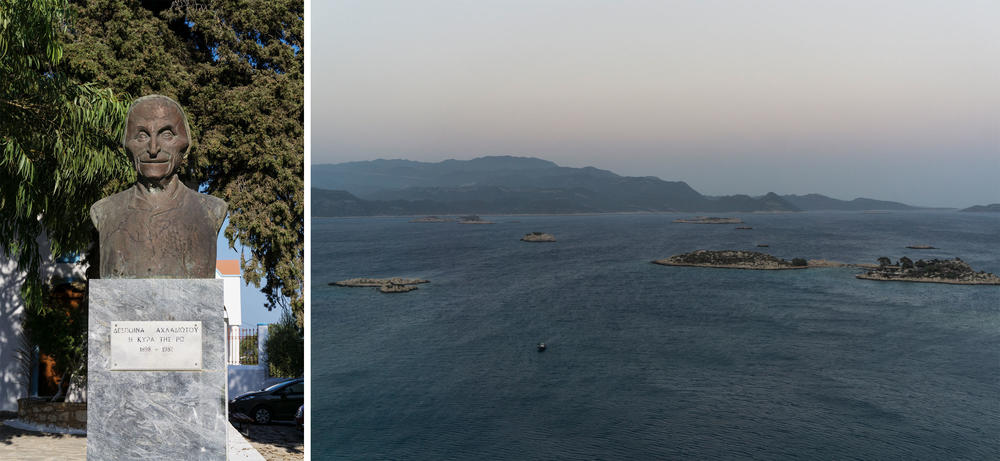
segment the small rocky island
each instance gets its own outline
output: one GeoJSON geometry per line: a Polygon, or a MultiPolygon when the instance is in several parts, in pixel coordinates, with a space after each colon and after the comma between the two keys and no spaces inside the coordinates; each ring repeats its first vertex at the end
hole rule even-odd
{"type": "Polygon", "coordinates": [[[672,222],[677,223],[706,224],[742,224],[743,222],[741,218],[723,217],[714,217],[698,216],[694,218],[677,219],[672,222]]]}
{"type": "Polygon", "coordinates": [[[332,286],[353,287],[377,287],[381,293],[399,293],[411,291],[417,289],[417,284],[429,283],[429,280],[419,279],[408,279],[395,277],[386,279],[370,278],[356,278],[328,283],[332,286]]]}
{"type": "Polygon", "coordinates": [[[539,232],[532,232],[523,236],[520,240],[526,242],[556,242],[555,237],[551,234],[539,232]]]}
{"type": "Polygon", "coordinates": [[[906,248],[911,249],[918,249],[922,250],[933,249],[937,249],[936,247],[929,245],[910,245],[906,246],[906,248]]]}
{"type": "Polygon", "coordinates": [[[738,250],[721,250],[717,251],[705,250],[697,250],[690,253],[672,256],[669,258],[652,261],[656,264],[675,266],[686,266],[741,269],[763,270],[803,269],[808,267],[807,261],[801,258],[796,258],[791,261],[784,260],[764,253],[738,250]]]}
{"type": "Polygon", "coordinates": [[[895,265],[886,256],[878,259],[879,265],[865,273],[856,275],[860,279],[883,281],[899,281],[974,285],[1000,285],[1000,277],[990,273],[974,271],[969,264],[958,258],[951,260],[945,260],[933,259],[928,261],[920,260],[915,262],[904,256],[895,265]]]}
{"type": "Polygon", "coordinates": [[[453,222],[453,219],[448,218],[444,218],[436,216],[425,216],[427,217],[418,218],[408,221],[411,223],[442,223],[453,222]]]}
{"type": "Polygon", "coordinates": [[[459,217],[459,224],[494,224],[494,222],[481,219],[478,215],[468,215],[459,217]]]}

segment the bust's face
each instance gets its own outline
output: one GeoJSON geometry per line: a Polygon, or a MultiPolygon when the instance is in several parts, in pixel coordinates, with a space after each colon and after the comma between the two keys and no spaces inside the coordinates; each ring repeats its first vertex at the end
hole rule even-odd
{"type": "Polygon", "coordinates": [[[185,128],[182,115],[175,105],[165,100],[152,99],[141,102],[134,107],[127,121],[125,146],[131,155],[135,166],[139,175],[153,181],[158,181],[168,178],[174,174],[183,161],[184,153],[189,144],[189,138],[185,128]]]}

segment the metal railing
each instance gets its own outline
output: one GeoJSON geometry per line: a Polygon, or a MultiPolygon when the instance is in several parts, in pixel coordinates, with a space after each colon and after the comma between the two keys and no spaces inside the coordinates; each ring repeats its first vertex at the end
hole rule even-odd
{"type": "Polygon", "coordinates": [[[227,363],[237,365],[258,365],[258,330],[254,328],[250,329],[239,328],[241,329],[232,328],[229,332],[227,344],[227,363]]]}

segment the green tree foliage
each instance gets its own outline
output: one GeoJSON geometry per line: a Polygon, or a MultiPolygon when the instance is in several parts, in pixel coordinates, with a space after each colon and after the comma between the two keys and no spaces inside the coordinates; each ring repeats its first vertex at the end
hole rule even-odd
{"type": "Polygon", "coordinates": [[[269,366],[270,376],[281,377],[297,377],[302,376],[304,368],[304,341],[301,329],[296,325],[296,321],[287,311],[283,311],[279,323],[270,325],[268,331],[268,336],[265,342],[265,349],[269,366]]]}
{"type": "Polygon", "coordinates": [[[22,294],[29,310],[46,311],[38,268],[48,251],[38,245],[38,237],[47,233],[53,254],[59,255],[86,250],[92,240],[92,228],[87,213],[91,203],[133,181],[134,173],[117,140],[124,125],[126,102],[111,92],[90,84],[78,84],[61,69],[64,53],[62,44],[69,18],[66,0],[0,0],[0,235],[6,254],[16,257],[19,267],[28,274],[22,286],[22,294]]]}
{"type": "Polygon", "coordinates": [[[899,265],[902,269],[906,270],[911,269],[915,266],[914,265],[913,261],[909,258],[905,256],[899,260],[899,265]]]}
{"type": "Polygon", "coordinates": [[[72,40],[67,46],[64,70],[74,78],[138,96],[155,93],[172,97],[184,107],[191,123],[194,144],[182,177],[187,183],[207,185],[207,192],[229,202],[230,222],[224,233],[233,246],[238,239],[250,252],[241,261],[245,280],[259,286],[268,299],[268,308],[290,307],[301,328],[304,242],[303,138],[303,2],[299,0],[183,0],[168,1],[79,0],[74,3],[76,19],[71,30],[72,40]]]}

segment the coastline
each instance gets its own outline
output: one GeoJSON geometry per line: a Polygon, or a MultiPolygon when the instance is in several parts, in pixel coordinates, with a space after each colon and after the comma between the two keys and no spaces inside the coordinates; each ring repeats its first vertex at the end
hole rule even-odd
{"type": "Polygon", "coordinates": [[[722,265],[694,263],[682,263],[672,262],[665,260],[655,260],[651,263],[667,266],[676,266],[699,267],[729,269],[756,270],[795,270],[806,269],[810,266],[764,266],[742,265],[722,265]]]}
{"type": "Polygon", "coordinates": [[[957,285],[977,285],[1000,286],[1000,281],[970,281],[952,280],[931,278],[911,277],[889,277],[864,274],[857,274],[855,277],[859,279],[886,282],[900,282],[923,283],[933,283],[957,285]]]}

